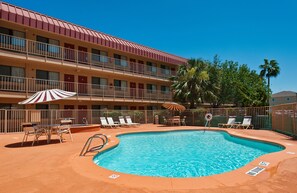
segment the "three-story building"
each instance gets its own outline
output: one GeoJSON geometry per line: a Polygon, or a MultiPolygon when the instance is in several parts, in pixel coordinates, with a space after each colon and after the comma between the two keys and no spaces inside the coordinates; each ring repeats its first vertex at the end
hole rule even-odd
{"type": "Polygon", "coordinates": [[[0,108],[49,109],[49,104],[41,104],[21,106],[18,103],[38,91],[47,89],[58,88],[63,90],[77,92],[76,96],[65,100],[55,101],[50,104],[51,109],[99,109],[136,110],[147,110],[158,109],[165,101],[172,101],[172,95],[168,78],[176,73],[178,66],[186,63],[187,59],[170,54],[109,35],[54,18],[3,2],[0,2],[0,108]]]}

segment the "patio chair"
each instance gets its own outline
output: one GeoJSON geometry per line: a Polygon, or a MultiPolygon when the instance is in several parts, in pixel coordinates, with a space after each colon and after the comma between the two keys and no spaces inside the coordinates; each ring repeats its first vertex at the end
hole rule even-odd
{"type": "Polygon", "coordinates": [[[173,126],[174,125],[180,126],[181,125],[181,121],[180,116],[173,116],[171,120],[173,126]]]}
{"type": "Polygon", "coordinates": [[[242,124],[237,124],[237,128],[248,129],[253,129],[253,125],[251,124],[252,118],[252,116],[245,116],[243,120],[242,124]]]}
{"type": "Polygon", "coordinates": [[[236,116],[229,116],[228,120],[226,124],[222,123],[220,123],[219,122],[218,127],[227,128],[231,128],[238,125],[235,124],[236,116]]]}
{"type": "Polygon", "coordinates": [[[181,120],[181,124],[182,126],[186,126],[186,116],[184,116],[181,120]]]}
{"type": "Polygon", "coordinates": [[[108,124],[113,126],[116,127],[121,126],[121,124],[117,123],[114,122],[112,117],[107,117],[108,124]]]}
{"type": "Polygon", "coordinates": [[[69,134],[71,140],[73,143],[73,140],[71,132],[71,125],[69,124],[66,124],[58,126],[56,128],[52,129],[52,134],[57,134],[59,138],[61,144],[63,141],[64,140],[66,139],[63,136],[63,134],[69,134]]]}
{"type": "Polygon", "coordinates": [[[128,124],[133,126],[134,124],[134,126],[139,125],[141,124],[139,123],[133,123],[132,120],[130,116],[126,116],[127,125],[128,124]]]}
{"type": "Polygon", "coordinates": [[[111,128],[115,126],[109,124],[108,123],[105,117],[100,117],[101,127],[110,127],[111,128]]]}
{"type": "Polygon", "coordinates": [[[169,125],[169,123],[165,116],[163,116],[163,121],[165,125],[169,125]]]}
{"type": "Polygon", "coordinates": [[[24,133],[24,138],[23,136],[22,145],[21,143],[22,147],[25,141],[26,142],[28,138],[29,135],[35,136],[34,137],[32,144],[33,147],[34,144],[36,140],[38,142],[39,137],[43,135],[47,136],[46,130],[43,128],[39,128],[35,126],[33,126],[33,124],[29,122],[30,123],[22,123],[22,125],[21,125],[23,129],[24,133]]]}
{"type": "Polygon", "coordinates": [[[119,119],[120,125],[125,126],[132,126],[127,123],[126,122],[123,116],[119,116],[119,119]]]}

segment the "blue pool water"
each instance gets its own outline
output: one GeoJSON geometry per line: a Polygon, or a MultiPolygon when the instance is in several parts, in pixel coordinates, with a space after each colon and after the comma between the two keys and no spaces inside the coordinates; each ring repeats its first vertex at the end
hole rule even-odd
{"type": "Polygon", "coordinates": [[[225,132],[217,131],[175,131],[173,132],[163,132],[145,133],[129,134],[119,136],[120,143],[117,147],[99,154],[94,157],[94,162],[100,166],[112,170],[124,173],[146,176],[173,177],[197,177],[218,174],[237,169],[245,165],[261,155],[273,152],[281,151],[283,148],[277,145],[234,137],[225,132]]]}

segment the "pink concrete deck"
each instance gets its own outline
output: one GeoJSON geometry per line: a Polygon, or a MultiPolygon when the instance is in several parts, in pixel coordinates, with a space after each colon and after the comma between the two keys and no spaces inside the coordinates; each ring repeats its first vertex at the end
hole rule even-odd
{"type": "Polygon", "coordinates": [[[184,192],[182,193],[202,192],[297,192],[297,142],[283,135],[274,132],[261,130],[244,130],[226,129],[231,134],[251,138],[275,142],[283,145],[287,148],[280,152],[264,155],[245,166],[237,170],[217,175],[207,177],[183,179],[179,178],[166,178],[144,177],[133,175],[118,173],[99,167],[92,162],[93,154],[85,157],[78,157],[86,139],[95,133],[104,133],[110,136],[108,144],[106,148],[110,148],[119,142],[115,135],[123,133],[142,131],[161,131],[179,129],[198,129],[198,127],[167,127],[152,125],[141,125],[140,127],[134,128],[108,129],[102,129],[97,132],[91,132],[77,133],[73,134],[74,142],[67,142],[60,144],[58,140],[53,140],[51,144],[46,144],[44,139],[37,146],[31,147],[28,142],[25,147],[20,147],[20,143],[22,139],[23,134],[14,134],[0,135],[0,192],[98,192],[102,193],[107,192],[117,193],[122,192],[128,193],[157,192],[184,192]],[[271,164],[261,173],[254,177],[244,174],[249,170],[258,165],[260,161],[267,161],[271,164]],[[107,178],[112,174],[119,174],[120,178],[114,179],[107,178]],[[296,152],[296,154],[289,154],[286,152],[296,152]]]}

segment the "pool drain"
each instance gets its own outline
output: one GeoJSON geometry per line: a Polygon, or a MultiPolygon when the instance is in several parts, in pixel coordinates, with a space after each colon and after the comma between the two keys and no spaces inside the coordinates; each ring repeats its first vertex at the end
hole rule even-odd
{"type": "Polygon", "coordinates": [[[260,173],[266,169],[264,168],[260,167],[256,167],[252,169],[245,173],[251,176],[255,176],[259,174],[260,173]]]}

